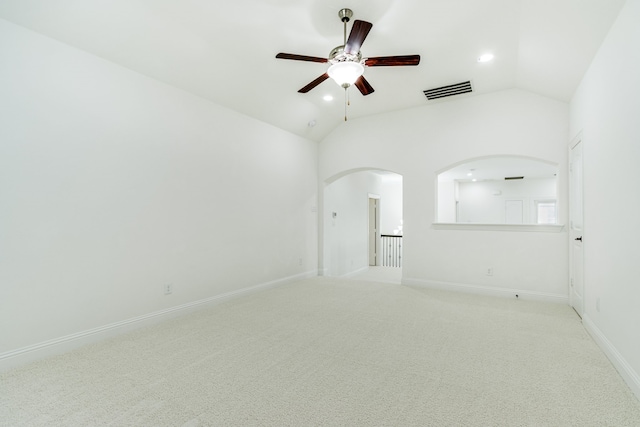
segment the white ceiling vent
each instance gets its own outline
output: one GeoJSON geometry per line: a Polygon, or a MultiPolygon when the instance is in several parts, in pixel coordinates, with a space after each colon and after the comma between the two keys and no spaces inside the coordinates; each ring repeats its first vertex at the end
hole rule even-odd
{"type": "Polygon", "coordinates": [[[472,92],[471,81],[463,82],[441,87],[425,90],[423,91],[428,100],[432,100],[452,96],[472,92]]]}

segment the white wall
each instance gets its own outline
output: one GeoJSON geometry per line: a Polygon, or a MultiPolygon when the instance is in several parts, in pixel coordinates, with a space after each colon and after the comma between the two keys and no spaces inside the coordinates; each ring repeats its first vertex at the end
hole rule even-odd
{"type": "Polygon", "coordinates": [[[402,214],[403,199],[402,176],[397,174],[388,174],[382,176],[380,199],[380,234],[392,235],[396,229],[400,226],[403,219],[402,214]]]}
{"type": "Polygon", "coordinates": [[[143,315],[252,286],[317,271],[317,183],[317,144],[236,113],[0,19],[0,195],[0,357],[18,349],[143,315]],[[162,285],[173,283],[173,294],[165,297],[162,285]]]}
{"type": "Polygon", "coordinates": [[[535,200],[547,200],[556,199],[556,180],[552,178],[525,179],[521,180],[493,180],[473,182],[459,182],[459,217],[458,222],[498,224],[506,222],[505,213],[505,205],[508,200],[520,200],[523,204],[523,223],[528,224],[536,223],[535,211],[535,200]]]}
{"type": "Polygon", "coordinates": [[[435,217],[436,172],[469,158],[496,155],[511,155],[533,157],[561,165],[559,176],[561,223],[566,223],[567,190],[566,171],[568,131],[568,105],[520,90],[509,90],[490,94],[466,97],[456,100],[429,104],[424,107],[390,113],[363,119],[353,119],[340,126],[320,144],[320,181],[347,170],[365,168],[391,170],[403,175],[404,232],[403,283],[432,285],[469,286],[476,289],[511,292],[566,300],[568,293],[568,249],[566,233],[468,231],[458,230],[437,230],[432,227],[435,217]],[[494,276],[485,276],[487,266],[494,269],[494,276]]]}
{"type": "Polygon", "coordinates": [[[437,206],[437,214],[436,218],[438,222],[449,223],[453,223],[457,222],[456,204],[458,197],[458,183],[455,181],[438,181],[437,186],[437,195],[438,199],[437,206]]]}
{"type": "Polygon", "coordinates": [[[369,194],[380,195],[382,181],[380,176],[370,172],[362,171],[346,175],[327,185],[325,189],[324,220],[325,258],[327,262],[324,269],[323,274],[329,276],[340,276],[354,272],[367,267],[369,263],[368,254],[369,240],[368,229],[369,194]],[[335,219],[332,213],[336,214],[335,219]]]}
{"type": "Polygon", "coordinates": [[[584,253],[585,302],[583,322],[598,339],[640,398],[640,336],[638,329],[640,322],[640,266],[637,246],[640,239],[640,193],[636,176],[640,154],[640,84],[637,79],[640,74],[640,28],[637,21],[640,16],[640,0],[628,0],[581,83],[571,103],[571,135],[575,136],[582,132],[584,168],[584,253]],[[596,299],[600,299],[600,311],[596,309],[596,299]]]}

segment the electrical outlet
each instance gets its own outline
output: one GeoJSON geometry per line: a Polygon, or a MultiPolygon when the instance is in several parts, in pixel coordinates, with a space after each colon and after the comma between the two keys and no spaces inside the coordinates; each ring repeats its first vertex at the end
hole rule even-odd
{"type": "Polygon", "coordinates": [[[493,268],[487,268],[486,273],[487,276],[493,276],[494,271],[493,268]]]}
{"type": "Polygon", "coordinates": [[[173,284],[169,283],[170,284],[166,284],[163,286],[164,292],[165,295],[169,295],[172,294],[173,288],[173,284]]]}

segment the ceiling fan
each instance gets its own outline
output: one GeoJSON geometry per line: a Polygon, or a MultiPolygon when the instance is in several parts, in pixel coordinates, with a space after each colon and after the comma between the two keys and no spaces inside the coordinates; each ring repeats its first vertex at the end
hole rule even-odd
{"type": "Polygon", "coordinates": [[[338,15],[344,24],[344,44],[333,49],[327,58],[284,53],[278,53],[275,58],[310,62],[327,63],[331,64],[326,72],[299,90],[298,93],[307,93],[324,81],[331,78],[345,90],[352,85],[356,86],[363,95],[369,95],[375,91],[363,75],[365,67],[390,66],[417,66],[420,61],[420,55],[388,56],[367,58],[362,56],[360,48],[372,27],[371,23],[359,20],[355,20],[347,40],[347,24],[353,16],[352,10],[344,8],[339,11],[338,15]]]}

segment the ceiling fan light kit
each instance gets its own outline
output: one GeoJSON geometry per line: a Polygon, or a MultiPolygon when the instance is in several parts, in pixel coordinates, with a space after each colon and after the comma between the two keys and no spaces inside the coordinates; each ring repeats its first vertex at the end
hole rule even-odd
{"type": "Polygon", "coordinates": [[[347,24],[353,16],[352,10],[344,8],[337,13],[344,26],[344,44],[333,49],[327,58],[284,53],[277,53],[276,58],[311,62],[330,63],[328,70],[323,74],[302,88],[297,91],[301,93],[307,93],[324,81],[330,78],[346,91],[350,86],[355,85],[362,94],[366,96],[375,91],[364,76],[365,67],[380,66],[417,66],[420,61],[420,55],[390,56],[384,57],[364,58],[360,50],[361,46],[372,27],[371,23],[365,21],[355,20],[347,39],[347,24]]]}
{"type": "Polygon", "coordinates": [[[364,72],[364,66],[358,62],[344,61],[346,62],[337,62],[330,66],[327,72],[330,78],[331,78],[340,86],[346,89],[356,82],[361,77],[364,72]]]}

